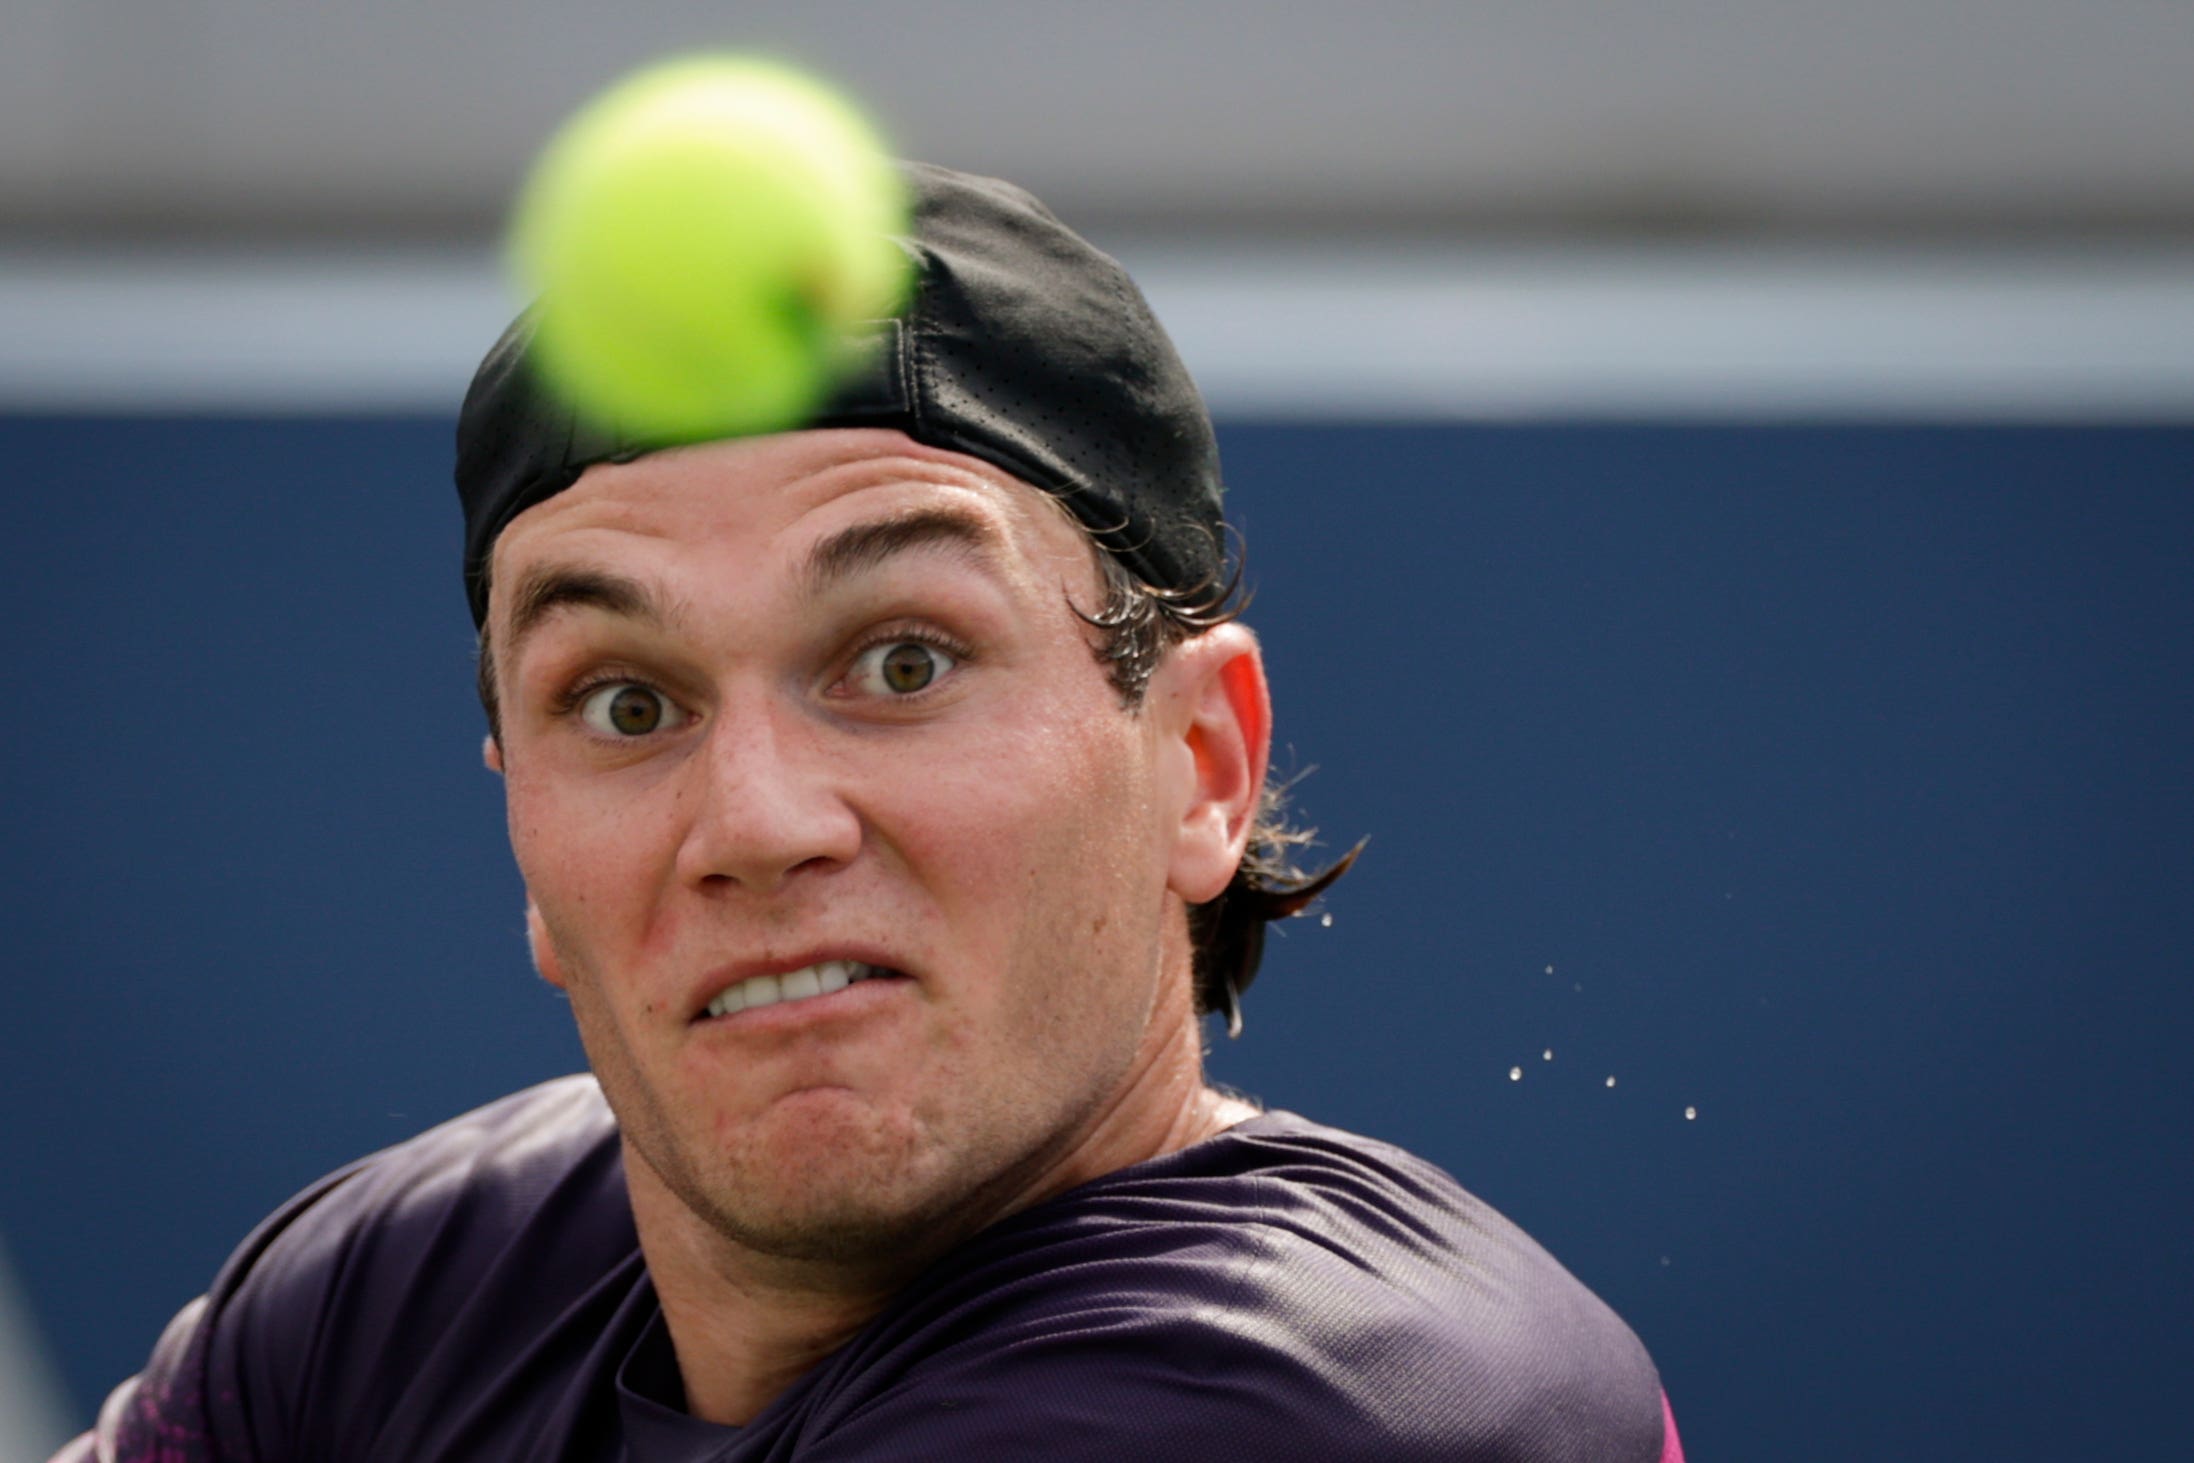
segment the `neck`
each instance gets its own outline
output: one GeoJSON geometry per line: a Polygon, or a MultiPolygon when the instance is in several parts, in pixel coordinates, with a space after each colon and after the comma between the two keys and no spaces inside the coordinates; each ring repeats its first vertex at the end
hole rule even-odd
{"type": "MultiPolygon", "coordinates": [[[[661,1204],[642,1201],[642,1191],[661,1186],[643,1159],[628,1146],[626,1157],[643,1247],[678,1360],[689,1413],[703,1420],[728,1425],[745,1425],[781,1392],[853,1337],[886,1304],[897,1286],[880,1277],[867,1282],[814,1267],[741,1253],[736,1262],[686,1224],[651,1223],[646,1215],[662,1213],[661,1204]]],[[[678,1206],[676,1197],[662,1192],[657,1199],[678,1206]]]]}

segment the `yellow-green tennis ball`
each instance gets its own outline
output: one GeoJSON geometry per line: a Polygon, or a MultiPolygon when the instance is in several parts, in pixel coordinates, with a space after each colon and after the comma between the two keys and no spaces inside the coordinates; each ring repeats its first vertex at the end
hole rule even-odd
{"type": "Polygon", "coordinates": [[[538,300],[533,355],[549,384],[583,417],[648,440],[687,441],[774,431],[799,425],[855,361],[849,327],[898,313],[909,285],[910,260],[892,237],[907,231],[906,187],[876,133],[850,104],[823,84],[781,65],[740,57],[700,56],[658,64],[621,81],[584,107],[549,142],[522,193],[511,232],[511,261],[523,287],[538,300]]]}

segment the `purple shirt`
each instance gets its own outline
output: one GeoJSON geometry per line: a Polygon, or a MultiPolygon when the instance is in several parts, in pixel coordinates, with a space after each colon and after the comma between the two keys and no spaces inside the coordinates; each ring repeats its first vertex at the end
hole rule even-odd
{"type": "Polygon", "coordinates": [[[936,1263],[858,1334],[740,1428],[688,1416],[674,1355],[632,1225],[614,1123],[592,1079],[573,1076],[513,1095],[333,1174],[270,1217],[164,1334],[145,1373],[110,1397],[96,1428],[60,1459],[147,1463],[529,1460],[648,1463],[1038,1458],[1260,1463],[1324,1460],[1658,1463],[1680,1457],[1653,1366],[1630,1330],[1530,1239],[1433,1167],[1398,1149],[1277,1112],[1257,1117],[1185,1150],[1113,1173],[1000,1221],[936,1263]]]}

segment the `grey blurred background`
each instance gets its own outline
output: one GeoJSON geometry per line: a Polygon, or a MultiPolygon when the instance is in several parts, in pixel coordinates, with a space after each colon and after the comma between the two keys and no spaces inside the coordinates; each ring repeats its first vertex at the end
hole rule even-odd
{"type": "MultiPolygon", "coordinates": [[[[623,70],[671,51],[710,45],[764,51],[813,67],[863,98],[906,153],[1015,179],[1129,263],[1172,328],[1224,425],[1607,424],[2184,428],[2194,423],[2194,7],[2183,0],[1719,0],[1288,4],[1236,0],[746,4],[197,0],[0,0],[0,420],[112,441],[115,422],[441,419],[513,304],[496,266],[496,231],[533,151],[560,117],[623,70]]],[[[45,1339],[76,1294],[35,1243],[0,1232],[0,1457],[32,1457],[87,1415],[94,1360],[56,1360],[45,1339]]],[[[1670,1385],[1711,1440],[1718,1388],[1768,1384],[1695,1370],[1670,1385]]],[[[8,1122],[36,1134],[75,1133],[47,1089],[25,1081],[8,1122]]],[[[19,474],[6,489],[28,555],[52,551],[28,505],[50,485],[19,474]]],[[[55,1037],[33,1023],[11,1029],[6,1064],[20,1072],[55,1037]]],[[[2183,461],[2184,435],[2142,438],[2138,462],[2183,461]]],[[[159,1215],[134,1216],[131,1244],[161,1245],[159,1215]]],[[[50,933],[21,893],[9,915],[38,938],[50,933]]],[[[16,1164],[27,1194],[62,1170],[16,1164]]],[[[2067,491],[2110,491],[2073,473],[2067,491]]]]}
{"type": "Polygon", "coordinates": [[[812,65],[864,98],[905,152],[1019,180],[1138,269],[1222,412],[1359,416],[1840,412],[2153,416],[2185,405],[2194,373],[2194,9],[2178,0],[1725,0],[1283,4],[1248,0],[741,4],[419,3],[325,6],[257,0],[5,0],[0,31],[0,399],[24,406],[443,407],[507,303],[493,261],[497,225],[535,146],[574,105],[624,69],[677,48],[736,45],[812,65]]]}
{"type": "Polygon", "coordinates": [[[1451,235],[1478,231],[2117,236],[2194,227],[2194,91],[2187,73],[2194,18],[2178,0],[1844,0],[1668,0],[1652,6],[1569,0],[1506,4],[1389,0],[1327,5],[1190,0],[745,4],[483,0],[328,6],[260,0],[9,0],[0,69],[0,231],[141,237],[485,238],[542,133],[610,74],[668,49],[716,42],[769,50],[827,68],[921,152],[1023,181],[1089,227],[1451,235]]]}

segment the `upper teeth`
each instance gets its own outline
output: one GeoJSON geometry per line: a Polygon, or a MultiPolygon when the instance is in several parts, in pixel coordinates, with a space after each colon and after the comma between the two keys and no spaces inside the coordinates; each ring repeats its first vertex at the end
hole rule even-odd
{"type": "Polygon", "coordinates": [[[842,990],[850,984],[870,978],[874,973],[872,968],[860,962],[848,960],[831,960],[778,975],[756,976],[733,985],[714,998],[705,1009],[708,1016],[715,1017],[785,1001],[794,1001],[842,990]]]}

